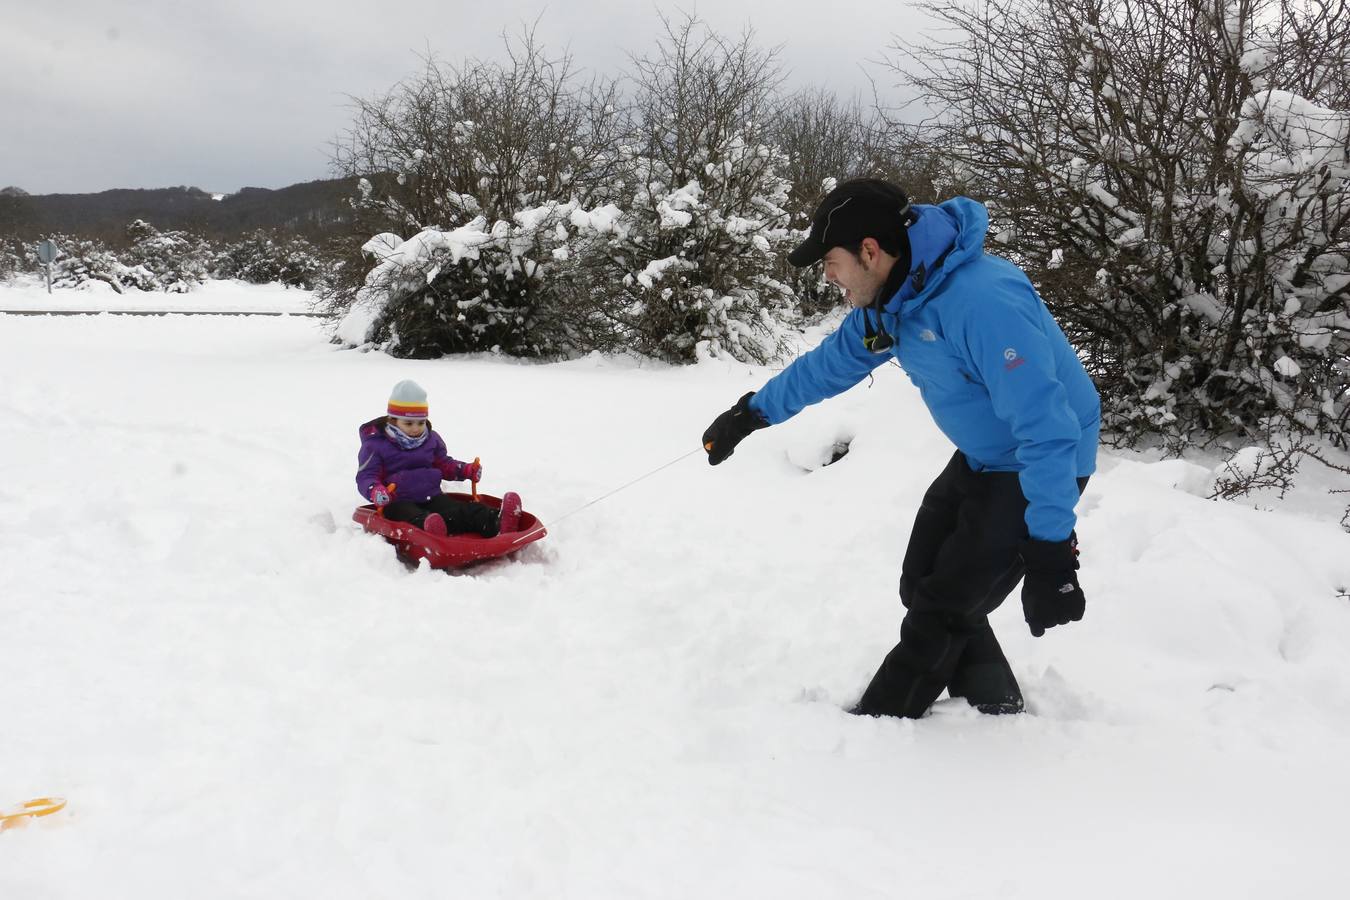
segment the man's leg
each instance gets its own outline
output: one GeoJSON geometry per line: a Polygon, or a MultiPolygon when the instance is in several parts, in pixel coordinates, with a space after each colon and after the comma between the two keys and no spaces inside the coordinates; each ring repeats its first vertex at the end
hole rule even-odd
{"type": "MultiPolygon", "coordinates": [[[[1021,713],[1024,703],[1020,688],[992,629],[985,617],[971,635],[948,685],[948,692],[953,698],[962,697],[982,712],[990,714],[1021,713]]],[[[991,520],[1004,522],[1008,532],[1025,536],[1024,526],[1019,530],[1009,519],[1014,513],[1024,524],[1026,503],[1021,493],[1020,480],[1014,473],[983,473],[975,475],[990,506],[995,512],[991,520]]],[[[1014,564],[993,581],[981,608],[991,612],[1005,601],[1023,577],[1025,568],[1019,552],[1014,558],[1014,564]]],[[[1089,479],[1085,477],[1077,479],[1079,495],[1084,491],[1089,479]]],[[[998,551],[1000,560],[1008,555],[1005,548],[998,551]]]]}
{"type": "Polygon", "coordinates": [[[1004,714],[1022,712],[1024,703],[1017,681],[993,631],[986,620],[970,636],[947,685],[949,696],[964,699],[985,714],[1004,714]]]}
{"type": "MultiPolygon", "coordinates": [[[[870,715],[921,716],[944,687],[961,652],[962,636],[941,612],[928,610],[919,613],[907,612],[901,626],[901,641],[886,657],[853,711],[870,715]]],[[[911,530],[902,568],[899,590],[902,603],[908,611],[921,583],[933,570],[939,554],[956,529],[965,492],[963,485],[968,468],[959,450],[927,490],[911,530]]]]}
{"type": "Polygon", "coordinates": [[[920,717],[954,678],[967,699],[980,705],[1020,705],[1020,692],[987,621],[987,615],[1002,602],[1021,576],[1020,542],[1025,535],[1024,514],[1026,504],[1015,473],[972,473],[959,452],[926,494],[911,537],[901,580],[901,597],[907,611],[901,627],[901,639],[882,664],[855,710],[861,713],[920,717]],[[958,678],[964,665],[971,668],[958,678]]]}
{"type": "Polygon", "coordinates": [[[943,470],[927,489],[912,527],[903,561],[899,590],[902,603],[908,609],[915,589],[921,579],[933,572],[940,551],[957,527],[960,507],[965,495],[962,484],[967,475],[967,465],[958,450],[943,470]]]}
{"type": "Polygon", "coordinates": [[[963,651],[967,638],[959,624],[941,613],[910,610],[901,622],[901,639],[887,655],[859,701],[851,711],[856,714],[919,718],[925,713],[945,687],[963,651]]]}

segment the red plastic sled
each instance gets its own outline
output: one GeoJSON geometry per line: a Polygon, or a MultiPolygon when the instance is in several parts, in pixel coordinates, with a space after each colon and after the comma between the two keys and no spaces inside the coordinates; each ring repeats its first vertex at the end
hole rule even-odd
{"type": "MultiPolygon", "coordinates": [[[[546,529],[536,516],[522,510],[518,530],[487,538],[474,534],[433,535],[406,522],[392,521],[379,515],[374,504],[356,507],[352,518],[367,532],[381,535],[396,547],[399,557],[408,561],[426,559],[431,567],[441,569],[460,568],[475,562],[504,556],[546,536],[546,529]]],[[[477,501],[493,508],[500,508],[501,498],[479,493],[477,501]]],[[[463,502],[469,502],[475,499],[468,494],[449,492],[448,497],[463,502]]]]}

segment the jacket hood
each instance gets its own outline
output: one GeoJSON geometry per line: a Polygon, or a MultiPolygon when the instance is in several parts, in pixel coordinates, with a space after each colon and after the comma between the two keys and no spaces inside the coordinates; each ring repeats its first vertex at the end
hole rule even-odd
{"type": "Polygon", "coordinates": [[[908,277],[886,305],[885,310],[894,314],[914,301],[916,308],[926,302],[952,271],[968,261],[983,255],[985,238],[988,230],[988,214],[983,204],[965,197],[956,197],[937,205],[919,205],[914,208],[919,217],[908,229],[911,248],[911,270],[908,277]]]}

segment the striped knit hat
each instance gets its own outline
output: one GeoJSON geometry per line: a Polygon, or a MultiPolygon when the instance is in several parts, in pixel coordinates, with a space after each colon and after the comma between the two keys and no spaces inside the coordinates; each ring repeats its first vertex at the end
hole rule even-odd
{"type": "Polygon", "coordinates": [[[392,417],[408,419],[428,419],[428,405],[426,391],[413,380],[404,380],[395,385],[388,401],[387,414],[392,417]]]}

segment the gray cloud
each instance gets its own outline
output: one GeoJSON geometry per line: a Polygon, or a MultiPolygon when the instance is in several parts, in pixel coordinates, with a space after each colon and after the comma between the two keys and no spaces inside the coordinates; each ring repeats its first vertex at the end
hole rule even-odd
{"type": "MultiPolygon", "coordinates": [[[[538,0],[495,0],[486,4],[448,0],[409,0],[384,6],[351,0],[239,0],[226,6],[203,2],[66,0],[55,4],[3,0],[0,32],[0,185],[13,184],[34,193],[99,191],[115,187],[156,187],[185,184],[225,193],[246,186],[274,187],[328,176],[328,145],[350,120],[347,96],[374,96],[415,71],[427,50],[448,61],[502,56],[501,33],[538,20],[536,36],[551,50],[569,49],[580,68],[612,74],[626,66],[626,52],[648,52],[661,29],[656,6],[583,0],[546,5],[538,0]]],[[[839,0],[825,4],[800,0],[726,0],[705,8],[691,2],[667,9],[673,16],[686,8],[726,34],[752,26],[762,46],[781,45],[790,86],[819,85],[845,95],[869,90],[861,64],[881,56],[892,37],[922,21],[919,13],[893,0],[839,0]]],[[[874,66],[869,69],[887,92],[894,77],[874,66]]]]}

